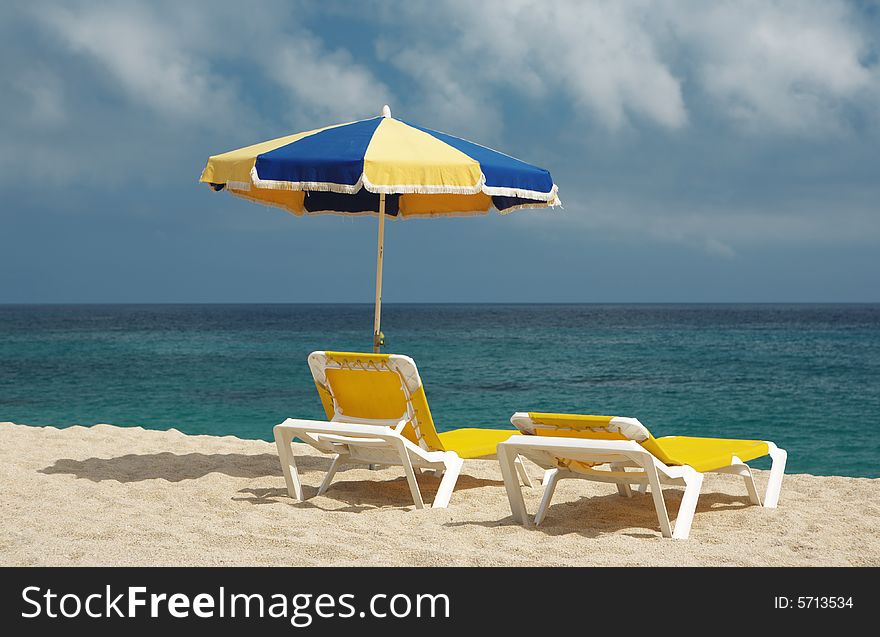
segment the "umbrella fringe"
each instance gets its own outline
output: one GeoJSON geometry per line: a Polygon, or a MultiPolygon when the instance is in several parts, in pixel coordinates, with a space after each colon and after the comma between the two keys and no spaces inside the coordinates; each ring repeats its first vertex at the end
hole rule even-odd
{"type": "MultiPolygon", "coordinates": [[[[343,194],[356,194],[362,187],[369,192],[376,194],[449,194],[471,195],[482,192],[490,196],[500,196],[527,199],[543,202],[548,202],[550,206],[560,205],[557,194],[558,188],[554,183],[549,193],[504,187],[486,186],[485,176],[481,173],[479,182],[473,186],[423,185],[412,184],[390,185],[378,185],[371,183],[363,172],[355,184],[338,184],[330,182],[295,182],[275,180],[264,180],[260,178],[254,166],[251,170],[253,185],[259,188],[276,190],[333,192],[343,194]]],[[[245,186],[239,182],[235,182],[235,186],[229,185],[240,190],[250,189],[250,183],[245,186]]]]}
{"type": "Polygon", "coordinates": [[[479,182],[472,186],[425,185],[412,184],[394,185],[377,185],[370,182],[365,173],[361,175],[361,181],[366,189],[370,192],[378,194],[450,194],[471,195],[481,192],[485,178],[481,173],[479,182]]]}
{"type": "Polygon", "coordinates": [[[264,180],[260,178],[254,166],[251,170],[251,178],[254,185],[259,188],[277,190],[304,191],[302,190],[329,192],[344,194],[354,194],[362,188],[362,178],[352,185],[344,184],[338,184],[327,182],[294,182],[274,180],[264,180]]]}
{"type": "Polygon", "coordinates": [[[535,200],[548,203],[551,205],[560,205],[558,198],[558,187],[554,183],[549,193],[512,188],[488,186],[483,187],[483,192],[491,196],[501,196],[535,200]]]}

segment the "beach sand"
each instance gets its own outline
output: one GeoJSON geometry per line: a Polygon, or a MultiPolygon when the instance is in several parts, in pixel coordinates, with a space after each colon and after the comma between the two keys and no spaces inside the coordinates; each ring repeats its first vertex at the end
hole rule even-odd
{"type": "MultiPolygon", "coordinates": [[[[539,529],[513,525],[496,461],[467,461],[448,509],[414,510],[401,469],[342,471],[326,494],[300,503],[288,498],[274,445],[266,442],[105,425],[59,429],[0,423],[0,464],[3,486],[0,496],[0,565],[572,565],[793,565],[880,565],[880,479],[786,475],[778,510],[750,506],[741,480],[730,476],[707,476],[688,542],[662,539],[649,495],[623,499],[612,485],[571,480],[561,482],[546,520],[539,529]]],[[[314,495],[330,460],[301,444],[296,447],[307,496],[314,495]]],[[[428,475],[419,477],[425,499],[430,503],[439,480],[428,475]]],[[[674,517],[682,491],[672,488],[666,492],[670,515],[674,517]]],[[[525,489],[527,507],[534,513],[541,490],[525,489]]],[[[766,486],[767,472],[755,475],[760,491],[766,486]]],[[[541,470],[530,464],[530,473],[537,478],[541,470]]]]}

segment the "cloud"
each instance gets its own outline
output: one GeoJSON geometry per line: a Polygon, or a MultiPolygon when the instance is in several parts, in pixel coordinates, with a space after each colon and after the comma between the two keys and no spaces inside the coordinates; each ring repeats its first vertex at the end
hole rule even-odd
{"type": "Polygon", "coordinates": [[[226,65],[252,67],[277,90],[281,88],[304,117],[325,118],[350,117],[352,112],[378,112],[390,92],[364,65],[356,63],[344,48],[327,48],[322,41],[301,26],[289,26],[289,20],[272,19],[276,15],[283,18],[292,5],[256,5],[242,16],[239,4],[214,2],[210,11],[175,3],[106,4],[60,5],[54,9],[36,14],[72,51],[89,57],[111,75],[115,85],[134,102],[174,119],[224,128],[254,117],[240,77],[227,72],[226,65]]]}
{"type": "MultiPolygon", "coordinates": [[[[691,112],[707,99],[711,113],[748,132],[796,134],[808,136],[838,133],[848,129],[850,110],[872,115],[880,95],[880,72],[865,61],[877,46],[876,34],[869,33],[849,3],[790,0],[719,3],[696,1],[674,3],[647,1],[622,3],[609,0],[560,0],[550,3],[533,0],[491,0],[475,4],[466,0],[435,1],[429,10],[420,4],[384,13],[379,54],[413,79],[428,103],[462,102],[461,121],[472,115],[473,103],[486,103],[500,88],[534,103],[562,102],[576,117],[614,132],[641,124],[676,131],[692,122],[691,112]]],[[[484,120],[499,122],[492,109],[484,120]]]]}
{"type": "Polygon", "coordinates": [[[318,39],[305,32],[291,38],[279,38],[272,55],[267,56],[263,64],[264,72],[286,90],[292,103],[307,110],[307,114],[316,120],[343,121],[356,117],[369,117],[380,115],[383,104],[393,101],[393,96],[387,86],[376,78],[366,66],[355,62],[351,54],[343,48],[327,50],[318,39]]]}
{"type": "Polygon", "coordinates": [[[878,135],[880,95],[880,38],[857,5],[840,1],[793,0],[726,2],[613,2],[609,0],[501,1],[438,0],[429,8],[413,4],[379,13],[377,55],[413,82],[420,112],[448,126],[492,141],[510,136],[523,111],[539,115],[529,121],[547,148],[536,145],[528,154],[549,157],[567,209],[561,216],[524,215],[524,224],[555,226],[561,223],[572,232],[598,232],[616,241],[667,242],[718,258],[735,259],[743,246],[755,244],[863,244],[880,242],[880,221],[876,216],[876,179],[863,167],[877,162],[869,141],[878,135]]]}
{"type": "Polygon", "coordinates": [[[13,82],[11,88],[27,98],[28,105],[22,109],[23,120],[33,126],[42,127],[56,127],[63,124],[67,121],[67,114],[65,110],[63,91],[61,82],[55,73],[45,68],[36,67],[22,72],[13,82]]]}
{"type": "Polygon", "coordinates": [[[736,254],[733,248],[725,243],[713,238],[706,238],[704,247],[707,254],[723,258],[733,258],[736,254]]]}
{"type": "MultiPolygon", "coordinates": [[[[296,3],[267,1],[243,11],[239,3],[217,1],[208,10],[196,4],[158,1],[122,3],[47,3],[11,10],[0,30],[0,69],[12,90],[11,98],[0,104],[4,142],[0,147],[1,180],[47,184],[93,183],[102,187],[142,180],[144,175],[166,182],[173,171],[213,152],[339,120],[376,115],[392,92],[342,46],[329,45],[295,20],[296,3]]],[[[200,166],[190,168],[197,176],[200,166]]]]}
{"type": "Polygon", "coordinates": [[[161,21],[145,6],[119,4],[98,6],[90,5],[75,9],[59,6],[50,11],[40,12],[40,18],[75,52],[88,55],[109,72],[115,81],[134,101],[151,107],[169,116],[197,122],[209,109],[213,117],[225,123],[233,120],[237,108],[236,97],[223,79],[211,72],[208,64],[189,51],[184,44],[187,35],[179,29],[180,25],[167,17],[161,21]]]}
{"type": "Polygon", "coordinates": [[[302,27],[287,27],[286,22],[272,19],[273,13],[285,10],[271,5],[255,6],[252,11],[263,15],[261,20],[242,21],[229,9],[233,6],[214,3],[207,15],[179,3],[159,4],[82,5],[75,9],[61,5],[51,12],[40,11],[39,17],[72,51],[89,56],[112,76],[117,86],[137,104],[147,106],[170,118],[217,127],[230,127],[252,118],[248,97],[224,69],[224,63],[247,64],[288,95],[294,108],[301,110],[300,119],[350,117],[352,113],[377,113],[391,92],[365,66],[356,63],[344,48],[329,48],[302,27]]]}
{"type": "Polygon", "coordinates": [[[491,96],[493,91],[488,87],[461,81],[459,67],[456,60],[449,56],[438,56],[429,50],[416,47],[395,48],[384,41],[377,47],[380,58],[391,62],[398,69],[416,80],[418,90],[407,96],[407,112],[418,113],[417,123],[427,123],[430,128],[453,131],[457,134],[477,137],[482,141],[498,140],[502,129],[502,117],[491,96]]]}
{"type": "Polygon", "coordinates": [[[746,209],[734,206],[714,206],[699,202],[645,201],[619,196],[578,196],[573,192],[572,201],[587,202],[568,206],[564,214],[557,217],[542,215],[521,215],[522,223],[566,228],[564,234],[578,234],[584,232],[605,237],[609,241],[622,244],[662,243],[680,245],[692,251],[726,259],[736,258],[740,248],[747,246],[832,245],[868,246],[880,243],[880,226],[876,218],[876,204],[870,199],[855,198],[833,202],[825,200],[809,201],[794,200],[782,203],[757,202],[746,209]]]}
{"type": "Polygon", "coordinates": [[[777,2],[699,3],[679,5],[667,16],[676,35],[693,55],[687,64],[693,72],[698,90],[706,94],[727,117],[750,131],[796,133],[810,136],[838,132],[847,125],[845,107],[871,106],[870,92],[880,86],[880,75],[861,61],[872,45],[850,4],[841,2],[786,1],[777,2]]]}
{"type": "MultiPolygon", "coordinates": [[[[497,0],[474,3],[461,0],[435,4],[426,18],[424,5],[407,5],[404,12],[409,38],[399,38],[395,32],[380,39],[380,55],[416,80],[427,101],[450,105],[464,104],[459,120],[472,116],[472,102],[486,103],[492,93],[502,88],[536,101],[566,100],[575,113],[585,110],[610,129],[616,130],[638,120],[673,129],[683,126],[688,118],[681,91],[681,82],[660,58],[643,13],[620,3],[540,2],[497,0]]],[[[485,120],[497,120],[491,110],[485,120]]]]}
{"type": "MultiPolygon", "coordinates": [[[[576,107],[587,108],[610,129],[618,129],[635,118],[665,128],[675,129],[687,124],[688,116],[682,93],[682,84],[658,49],[649,17],[639,5],[607,2],[591,3],[571,2],[547,4],[549,11],[539,13],[540,17],[534,26],[535,32],[543,35],[542,46],[535,51],[544,75],[549,78],[551,92],[570,95],[576,107]]],[[[533,11],[523,12],[527,19],[533,11]]]]}
{"type": "Polygon", "coordinates": [[[210,6],[157,0],[149,3],[52,3],[11,10],[0,30],[0,68],[10,90],[1,104],[0,179],[7,183],[142,185],[146,175],[165,186],[199,170],[205,155],[291,131],[374,114],[387,101],[399,116],[502,148],[552,169],[573,224],[612,236],[677,242],[704,253],[733,258],[748,241],[878,241],[880,224],[870,212],[877,195],[876,174],[861,166],[875,165],[880,79],[876,52],[880,43],[857,6],[841,2],[788,1],[731,3],[490,0],[486,2],[380,3],[353,17],[350,5],[331,7],[267,0],[243,11],[239,3],[219,0],[210,6]]]}

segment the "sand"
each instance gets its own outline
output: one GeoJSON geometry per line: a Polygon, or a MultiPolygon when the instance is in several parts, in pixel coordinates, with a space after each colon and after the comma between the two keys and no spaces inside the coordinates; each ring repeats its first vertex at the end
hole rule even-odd
{"type": "MultiPolygon", "coordinates": [[[[750,506],[741,480],[731,476],[707,476],[689,541],[662,539],[649,495],[623,499],[612,485],[570,480],[561,482],[546,521],[537,529],[513,525],[496,461],[467,461],[448,509],[414,509],[400,469],[342,471],[326,494],[300,502],[288,498],[273,443],[105,425],[59,429],[0,423],[0,565],[698,565],[880,565],[880,479],[786,475],[778,510],[750,506]]],[[[314,496],[330,460],[303,445],[296,445],[306,496],[314,496]]],[[[427,474],[419,478],[426,501],[430,502],[439,480],[427,474]]],[[[670,488],[666,497],[671,517],[677,510],[682,490],[670,488]]],[[[541,490],[525,489],[527,507],[534,513],[541,490]]],[[[763,491],[768,473],[758,471],[755,478],[763,491]]],[[[540,476],[540,470],[531,464],[530,474],[540,476]]]]}

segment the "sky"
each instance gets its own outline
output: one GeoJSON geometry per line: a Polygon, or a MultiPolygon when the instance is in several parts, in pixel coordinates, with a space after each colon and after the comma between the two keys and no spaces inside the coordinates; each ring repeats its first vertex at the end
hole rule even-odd
{"type": "Polygon", "coordinates": [[[376,219],[302,218],[242,201],[196,183],[208,156],[285,134],[378,115],[386,102],[401,119],[477,141],[552,171],[564,208],[471,218],[397,221],[386,224],[384,301],[393,302],[879,302],[880,287],[880,3],[834,1],[531,1],[333,2],[258,1],[252,2],[55,2],[6,0],[0,29],[0,259],[0,303],[371,302],[374,296],[376,219]]]}

